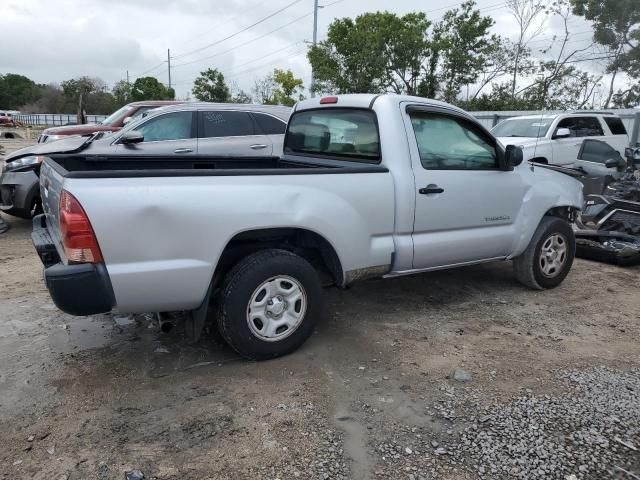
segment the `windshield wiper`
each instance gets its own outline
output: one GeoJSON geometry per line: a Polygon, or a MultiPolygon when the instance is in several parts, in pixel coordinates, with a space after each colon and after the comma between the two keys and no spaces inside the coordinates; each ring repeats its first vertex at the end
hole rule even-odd
{"type": "Polygon", "coordinates": [[[78,148],[73,151],[75,152],[79,152],[87,148],[93,141],[102,136],[103,132],[96,132],[89,136],[78,148]]]}

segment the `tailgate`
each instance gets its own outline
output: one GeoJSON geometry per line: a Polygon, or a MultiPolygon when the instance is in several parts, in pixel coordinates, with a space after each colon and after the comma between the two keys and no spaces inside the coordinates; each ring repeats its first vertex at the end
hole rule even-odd
{"type": "Polygon", "coordinates": [[[59,253],[61,258],[64,258],[63,251],[61,246],[59,226],[59,205],[60,197],[63,187],[64,177],[52,167],[49,160],[45,160],[41,168],[40,177],[40,189],[46,225],[52,241],[59,253]]]}

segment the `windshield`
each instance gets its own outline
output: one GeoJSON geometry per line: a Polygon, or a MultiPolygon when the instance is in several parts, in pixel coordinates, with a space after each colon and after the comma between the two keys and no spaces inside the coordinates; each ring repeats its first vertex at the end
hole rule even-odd
{"type": "Polygon", "coordinates": [[[495,126],[491,131],[495,137],[526,137],[537,138],[545,136],[552,122],[550,118],[542,119],[539,117],[530,117],[532,118],[514,119],[509,119],[502,122],[495,126]]]}
{"type": "Polygon", "coordinates": [[[133,109],[133,107],[129,105],[125,105],[109,116],[100,123],[103,125],[110,125],[115,122],[115,121],[126,113],[133,109]]]}

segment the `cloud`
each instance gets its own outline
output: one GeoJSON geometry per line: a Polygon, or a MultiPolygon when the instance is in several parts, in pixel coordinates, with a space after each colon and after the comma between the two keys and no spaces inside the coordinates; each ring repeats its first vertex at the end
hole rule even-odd
{"type": "MultiPolygon", "coordinates": [[[[0,50],[0,73],[21,73],[40,83],[56,82],[84,75],[102,78],[110,85],[125,77],[128,69],[131,78],[154,67],[150,73],[163,82],[168,82],[166,64],[167,48],[171,49],[173,60],[172,80],[179,96],[187,95],[198,72],[210,67],[218,68],[242,89],[250,90],[255,78],[265,75],[275,67],[290,68],[308,84],[311,72],[305,57],[305,42],[312,38],[312,15],[307,16],[276,32],[253,42],[249,42],[312,11],[312,0],[304,0],[263,23],[228,40],[192,55],[183,54],[225,38],[290,3],[293,0],[236,0],[214,1],[192,0],[85,0],[0,0],[0,16],[3,20],[3,44],[0,50]],[[206,58],[188,65],[178,65],[206,58]]],[[[425,9],[431,19],[437,21],[454,2],[450,0],[395,0],[391,3],[387,0],[344,0],[319,11],[319,39],[323,38],[331,21],[337,17],[358,15],[366,11],[389,10],[400,14],[425,9]]],[[[495,32],[513,34],[513,20],[504,10],[495,8],[495,0],[478,0],[478,8],[496,19],[495,32]]],[[[551,36],[558,29],[557,25],[550,25],[544,35],[551,36]]],[[[322,0],[326,4],[333,0],[322,0]]]]}

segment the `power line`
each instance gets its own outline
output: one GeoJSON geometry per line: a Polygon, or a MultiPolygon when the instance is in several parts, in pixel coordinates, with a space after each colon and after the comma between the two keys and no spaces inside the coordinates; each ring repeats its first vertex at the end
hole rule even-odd
{"type": "Polygon", "coordinates": [[[161,62],[152,68],[149,69],[139,74],[135,75],[132,76],[135,78],[139,78],[157,69],[162,66],[167,62],[165,61],[163,61],[161,62]]]}
{"type": "MultiPolygon", "coordinates": [[[[282,59],[292,58],[300,53],[306,51],[306,47],[293,52],[289,55],[280,57],[274,60],[270,60],[250,69],[234,73],[230,75],[225,74],[225,78],[228,78],[239,75],[247,71],[252,71],[267,65],[275,61],[282,59]]],[[[237,68],[251,64],[265,59],[266,58],[296,46],[301,42],[298,41],[284,47],[263,55],[259,58],[255,58],[251,60],[235,66],[237,68]]],[[[188,82],[182,82],[176,83],[173,85],[182,85],[192,83],[187,81],[188,82]]]]}
{"type": "Polygon", "coordinates": [[[255,67],[231,74],[232,75],[226,75],[225,78],[232,78],[265,67],[273,62],[277,62],[283,60],[295,58],[301,54],[306,52],[306,47],[299,50],[291,53],[290,55],[281,57],[259,65],[255,67]]]}
{"type": "Polygon", "coordinates": [[[236,36],[260,24],[273,17],[303,0],[295,0],[280,9],[244,28],[226,37],[216,41],[183,54],[177,55],[173,58],[180,58],[194,54],[219,44],[236,36]]]}
{"type": "Polygon", "coordinates": [[[172,67],[175,68],[180,67],[196,63],[207,60],[223,55],[254,42],[285,28],[305,18],[310,16],[314,12],[310,12],[289,22],[271,31],[250,40],[237,45],[224,51],[219,52],[215,54],[175,65],[172,67]]]}
{"type": "MultiPolygon", "coordinates": [[[[176,68],[197,63],[224,55],[268,36],[296,23],[312,15],[314,11],[311,11],[272,30],[252,39],[217,53],[186,62],[175,65],[171,68],[176,68]]],[[[337,0],[322,6],[322,8],[327,8],[346,0],[337,0]]]]}
{"type": "Polygon", "coordinates": [[[235,66],[236,68],[244,66],[261,60],[267,57],[271,56],[275,54],[291,48],[299,44],[300,42],[301,41],[297,41],[284,47],[265,55],[261,55],[260,57],[243,63],[235,66]]]}

